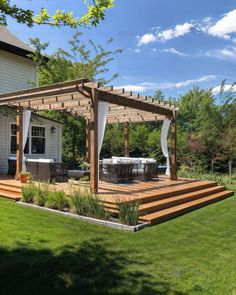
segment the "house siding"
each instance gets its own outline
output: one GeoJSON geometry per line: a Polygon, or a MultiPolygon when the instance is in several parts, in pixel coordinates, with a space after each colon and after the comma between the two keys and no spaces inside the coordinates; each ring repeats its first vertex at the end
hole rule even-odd
{"type": "MultiPolygon", "coordinates": [[[[34,125],[41,126],[45,126],[46,146],[46,150],[44,155],[40,154],[41,155],[26,155],[25,154],[26,158],[34,159],[41,158],[48,158],[53,159],[57,162],[61,162],[62,144],[61,138],[62,130],[62,124],[43,118],[33,115],[31,118],[30,126],[34,125]],[[55,133],[50,132],[53,125],[55,128],[55,133]]],[[[8,160],[9,156],[16,156],[10,154],[10,139],[11,141],[10,132],[10,124],[16,122],[16,112],[5,107],[1,107],[0,110],[0,173],[5,175],[8,171],[8,160]]]]}
{"type": "Polygon", "coordinates": [[[7,51],[0,50],[0,93],[5,93],[30,88],[33,86],[32,81],[37,87],[38,83],[36,67],[33,61],[27,58],[19,56],[18,55],[6,52],[7,51]]]}

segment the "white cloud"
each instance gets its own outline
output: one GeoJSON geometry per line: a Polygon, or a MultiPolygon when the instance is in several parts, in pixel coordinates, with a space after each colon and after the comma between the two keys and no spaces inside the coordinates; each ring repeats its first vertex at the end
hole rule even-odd
{"type": "Polygon", "coordinates": [[[156,40],[156,36],[154,34],[150,33],[148,33],[144,34],[144,35],[140,37],[141,36],[137,36],[138,40],[138,45],[145,45],[149,43],[155,42],[156,40]]]}
{"type": "Polygon", "coordinates": [[[226,59],[236,61],[236,47],[232,46],[227,47],[222,49],[217,49],[206,52],[204,55],[211,57],[219,58],[222,59],[226,59]]]}
{"type": "Polygon", "coordinates": [[[184,35],[189,33],[193,27],[193,25],[189,23],[183,23],[185,24],[180,24],[176,25],[174,29],[170,29],[162,31],[157,33],[157,39],[163,41],[167,41],[172,39],[177,38],[184,35]]]}
{"type": "Polygon", "coordinates": [[[141,49],[139,48],[129,48],[128,51],[134,53],[140,53],[141,51],[141,49]]]}
{"type": "Polygon", "coordinates": [[[231,34],[236,33],[236,9],[235,9],[228,12],[216,21],[213,20],[213,18],[208,16],[199,21],[195,21],[191,20],[182,24],[177,24],[175,27],[164,30],[161,30],[160,27],[151,27],[151,33],[146,33],[141,36],[137,36],[139,46],[144,45],[155,42],[165,42],[185,35],[189,33],[194,29],[198,32],[202,32],[209,35],[224,38],[226,41],[232,38],[231,34]]]}
{"type": "Polygon", "coordinates": [[[156,32],[157,33],[147,33],[141,36],[137,36],[138,41],[138,45],[144,45],[158,41],[160,41],[164,42],[172,39],[177,38],[184,35],[189,33],[193,27],[193,25],[189,23],[183,23],[185,24],[180,24],[176,25],[173,29],[169,29],[161,31],[159,31],[159,26],[158,28],[156,32]]]}
{"type": "Polygon", "coordinates": [[[213,36],[222,37],[227,40],[231,38],[230,35],[232,33],[236,33],[236,9],[232,10],[227,13],[219,20],[213,25],[208,28],[208,34],[212,35],[213,36]]]}
{"type": "MultiPolygon", "coordinates": [[[[224,87],[224,92],[230,91],[231,92],[236,92],[236,86],[231,87],[233,86],[229,84],[226,84],[224,87]]],[[[220,93],[221,91],[221,86],[217,86],[213,88],[212,89],[212,93],[215,95],[220,93]]]]}
{"type": "Polygon", "coordinates": [[[167,82],[161,83],[145,82],[133,85],[129,84],[115,87],[118,88],[123,88],[128,91],[145,92],[143,91],[158,89],[164,89],[177,88],[177,89],[188,86],[189,85],[196,84],[213,80],[217,77],[214,75],[205,75],[207,76],[203,76],[197,79],[194,79],[177,82],[167,82]]]}
{"type": "Polygon", "coordinates": [[[199,83],[203,82],[210,81],[216,78],[216,76],[214,75],[206,75],[208,76],[204,76],[197,79],[188,80],[177,83],[175,85],[176,88],[179,88],[187,86],[191,84],[199,83]]]}
{"type": "Polygon", "coordinates": [[[122,76],[122,79],[127,80],[128,80],[134,79],[134,77],[130,75],[126,75],[122,76]]]}
{"type": "Polygon", "coordinates": [[[165,48],[167,49],[163,49],[162,51],[168,53],[177,55],[182,56],[190,56],[186,53],[184,53],[179,51],[174,48],[165,48]]]}

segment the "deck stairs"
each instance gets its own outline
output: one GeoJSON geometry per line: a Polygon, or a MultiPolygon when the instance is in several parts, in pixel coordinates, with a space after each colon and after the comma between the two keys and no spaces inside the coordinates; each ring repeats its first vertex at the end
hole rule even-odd
{"type": "Polygon", "coordinates": [[[3,181],[0,180],[0,196],[6,198],[17,201],[21,199],[22,195],[22,188],[20,184],[19,185],[14,183],[15,184],[6,182],[5,180],[3,181]]]}
{"type": "MultiPolygon", "coordinates": [[[[224,199],[233,195],[234,193],[231,191],[224,188],[226,187],[217,184],[217,182],[211,181],[196,181],[191,183],[173,186],[168,188],[160,188],[156,191],[147,192],[137,198],[140,202],[139,210],[140,216],[140,221],[147,222],[153,225],[181,215],[199,208],[224,199]]],[[[106,202],[106,208],[112,212],[117,214],[117,206],[115,202],[106,202]]]]}

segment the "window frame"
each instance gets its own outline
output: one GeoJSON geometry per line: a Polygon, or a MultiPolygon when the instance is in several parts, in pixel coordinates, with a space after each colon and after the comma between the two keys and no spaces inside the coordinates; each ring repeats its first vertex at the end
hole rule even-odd
{"type": "MultiPolygon", "coordinates": [[[[46,143],[47,139],[46,134],[46,126],[44,125],[30,124],[29,128],[29,132],[28,136],[29,140],[29,153],[28,153],[24,155],[35,156],[46,155],[46,143]],[[44,128],[45,132],[45,136],[44,137],[40,137],[34,136],[33,137],[38,138],[44,138],[45,140],[45,153],[38,154],[34,153],[32,153],[32,132],[32,127],[40,127],[44,128]]],[[[11,152],[11,140],[12,136],[13,136],[17,137],[14,135],[12,135],[11,130],[11,126],[17,124],[14,122],[10,122],[10,128],[9,135],[10,133],[9,144],[9,148],[10,154],[11,156],[15,156],[17,154],[11,152]]]]}
{"type": "Polygon", "coordinates": [[[46,126],[42,125],[37,125],[34,124],[30,125],[30,143],[29,141],[30,147],[30,155],[46,155],[46,126]],[[44,153],[32,153],[32,137],[35,138],[44,138],[45,140],[45,148],[44,153]],[[37,127],[44,128],[44,137],[40,136],[32,136],[32,127],[37,127]]]}

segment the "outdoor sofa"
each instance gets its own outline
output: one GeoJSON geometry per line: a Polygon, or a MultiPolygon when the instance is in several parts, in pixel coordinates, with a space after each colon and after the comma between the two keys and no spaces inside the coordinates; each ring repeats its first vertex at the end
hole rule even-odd
{"type": "Polygon", "coordinates": [[[149,158],[142,158],[120,157],[113,157],[109,159],[103,159],[100,164],[100,179],[103,181],[118,183],[123,182],[132,182],[133,180],[148,181],[153,180],[158,178],[158,165],[155,159],[149,158]]]}
{"type": "Polygon", "coordinates": [[[133,173],[132,173],[134,165],[133,163],[106,163],[106,160],[104,164],[104,162],[100,163],[100,168],[99,175],[101,180],[106,182],[117,183],[132,182],[133,180],[133,173]]]}
{"type": "MultiPolygon", "coordinates": [[[[58,163],[53,161],[55,160],[51,159],[27,159],[25,163],[26,163],[26,168],[27,172],[30,172],[32,176],[32,180],[38,181],[53,182],[53,181],[60,182],[67,182],[68,180],[68,167],[67,163],[58,163]]],[[[12,157],[8,159],[8,168],[9,166],[8,173],[10,175],[15,175],[16,171],[16,160],[12,157]]]]}

